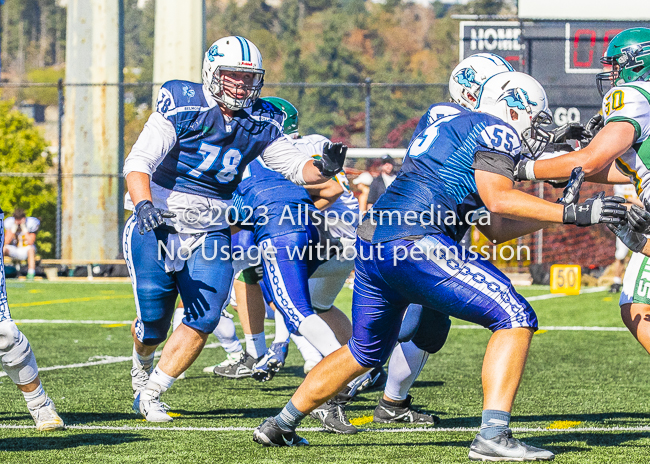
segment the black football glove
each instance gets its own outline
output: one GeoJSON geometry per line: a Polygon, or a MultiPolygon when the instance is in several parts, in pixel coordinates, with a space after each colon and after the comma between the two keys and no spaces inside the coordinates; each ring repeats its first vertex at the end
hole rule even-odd
{"type": "MultiPolygon", "coordinates": [[[[585,175],[581,167],[577,167],[573,169],[569,180],[563,191],[563,195],[562,198],[558,199],[557,202],[566,205],[575,204],[579,201],[580,191],[581,186],[584,181],[585,175]]],[[[650,215],[649,218],[650,221],[650,215]]]]}
{"type": "Polygon", "coordinates": [[[605,197],[603,191],[583,202],[585,203],[565,205],[564,209],[563,220],[563,224],[574,224],[578,226],[590,226],[595,224],[604,223],[616,225],[620,225],[625,223],[627,210],[623,204],[625,199],[617,196],[605,197]]]}
{"type": "Polygon", "coordinates": [[[603,116],[599,113],[597,113],[589,120],[585,126],[585,130],[586,130],[590,133],[592,137],[596,135],[604,126],[604,121],[603,116]]]}
{"type": "Polygon", "coordinates": [[[342,171],[344,165],[348,147],[340,143],[334,143],[332,144],[324,144],[322,158],[323,159],[314,161],[314,166],[316,166],[324,177],[332,177],[342,171]]]}
{"type": "Polygon", "coordinates": [[[522,158],[517,164],[514,169],[514,180],[519,181],[536,180],[533,167],[534,165],[534,161],[529,159],[522,158]]]}
{"type": "Polygon", "coordinates": [[[589,134],[586,138],[586,140],[580,140],[580,147],[582,148],[586,147],[593,138],[604,126],[604,121],[603,116],[599,113],[597,113],[589,120],[585,126],[585,131],[589,134]]]}
{"type": "Polygon", "coordinates": [[[553,135],[553,143],[563,143],[567,140],[578,140],[580,141],[589,139],[594,136],[588,131],[584,127],[578,123],[567,123],[551,131],[553,135]]]}
{"type": "Polygon", "coordinates": [[[638,233],[647,233],[650,226],[650,213],[643,208],[633,204],[627,213],[627,221],[632,231],[638,233]]]}
{"type": "Polygon", "coordinates": [[[145,233],[157,228],[165,223],[164,218],[172,218],[176,216],[174,213],[156,208],[154,206],[150,200],[143,200],[135,206],[135,211],[139,233],[142,235],[145,233]]]}
{"type": "Polygon", "coordinates": [[[624,224],[616,226],[607,223],[607,226],[628,248],[634,252],[641,252],[644,248],[647,242],[647,238],[642,234],[632,230],[629,224],[624,224]]]}

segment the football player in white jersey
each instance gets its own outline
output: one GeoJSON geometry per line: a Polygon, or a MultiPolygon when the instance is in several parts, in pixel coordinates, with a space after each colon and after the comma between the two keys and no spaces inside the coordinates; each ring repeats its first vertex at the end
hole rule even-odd
{"type": "Polygon", "coordinates": [[[159,397],[192,364],[201,351],[209,334],[214,331],[228,301],[233,274],[228,217],[233,193],[240,181],[245,167],[258,156],[270,167],[297,184],[322,183],[339,172],[343,166],[346,148],[339,144],[328,147],[322,161],[315,161],[295,148],[282,134],[282,116],[269,110],[268,106],[257,101],[263,84],[264,71],[260,52],[254,44],[243,37],[231,36],[217,40],[205,53],[201,83],[174,80],[162,85],[156,107],[125,162],[124,173],[129,191],[126,207],[135,211],[125,226],[124,237],[125,256],[133,284],[137,313],[132,329],[134,340],[132,378],[134,397],[133,409],[150,421],[172,421],[159,397]],[[153,361],[155,349],[166,338],[179,292],[185,305],[185,318],[166,343],[159,362],[154,370],[153,361]]]}
{"type": "Polygon", "coordinates": [[[5,236],[3,254],[19,261],[27,261],[28,265],[27,279],[32,280],[35,274],[36,252],[36,234],[40,227],[40,220],[34,217],[27,217],[23,209],[16,208],[12,216],[6,219],[4,224],[5,232],[5,236]]]}
{"type": "Polygon", "coordinates": [[[638,27],[625,30],[612,38],[601,62],[612,67],[611,71],[598,74],[597,81],[601,95],[605,93],[602,103],[602,112],[605,124],[586,148],[547,161],[524,160],[517,165],[516,174],[520,180],[538,180],[566,178],[575,166],[581,166],[589,181],[604,183],[632,183],[646,209],[633,205],[628,210],[628,225],[610,228],[634,253],[629,263],[624,277],[620,303],[622,319],[630,331],[650,354],[650,295],[648,291],[647,271],[650,267],[648,260],[650,249],[647,238],[650,215],[647,211],[650,204],[650,131],[650,29],[638,27]]]}
{"type": "MultiPolygon", "coordinates": [[[[6,293],[3,257],[0,257],[0,364],[8,376],[23,394],[29,410],[36,424],[37,430],[42,431],[57,430],[65,428],[64,422],[57,413],[54,404],[45,392],[39,377],[35,356],[27,339],[17,327],[10,314],[6,293]]],[[[4,213],[0,209],[0,241],[4,241],[4,213]]]]}

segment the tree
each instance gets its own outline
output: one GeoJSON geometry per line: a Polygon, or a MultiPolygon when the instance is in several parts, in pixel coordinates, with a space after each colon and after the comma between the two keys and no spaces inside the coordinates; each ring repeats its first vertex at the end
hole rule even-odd
{"type": "MultiPolygon", "coordinates": [[[[47,144],[29,118],[18,111],[12,109],[13,101],[0,101],[0,172],[7,173],[46,173],[52,166],[52,157],[45,149],[47,144]]],[[[39,252],[44,256],[50,256],[54,250],[54,234],[56,223],[56,196],[54,184],[46,182],[43,177],[0,177],[0,190],[3,194],[0,198],[0,206],[8,215],[17,207],[23,208],[28,215],[38,217],[41,221],[42,226],[38,238],[39,252]]]]}

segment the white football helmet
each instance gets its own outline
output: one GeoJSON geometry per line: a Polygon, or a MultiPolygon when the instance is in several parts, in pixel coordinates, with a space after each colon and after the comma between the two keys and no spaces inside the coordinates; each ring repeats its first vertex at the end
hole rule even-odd
{"type": "Polygon", "coordinates": [[[265,71],[262,67],[262,57],[258,48],[250,41],[245,38],[237,36],[229,36],[217,40],[205,53],[202,70],[202,78],[204,87],[211,93],[216,100],[233,110],[249,107],[259,98],[262,86],[265,71]],[[236,98],[226,93],[223,88],[220,71],[230,71],[251,73],[255,75],[253,85],[245,86],[246,94],[245,98],[236,98]]]}
{"type": "Polygon", "coordinates": [[[488,79],[483,85],[474,111],[487,113],[497,117],[511,125],[520,136],[523,143],[529,153],[525,155],[534,159],[542,153],[552,137],[550,133],[540,127],[552,123],[552,119],[548,105],[548,100],[545,92],[541,84],[528,74],[516,72],[498,74],[488,79]]]}
{"type": "Polygon", "coordinates": [[[453,70],[449,82],[449,90],[452,101],[471,110],[475,107],[480,88],[485,81],[494,75],[505,72],[514,72],[513,68],[505,59],[498,55],[490,53],[479,53],[470,56],[461,61],[453,70]]]}

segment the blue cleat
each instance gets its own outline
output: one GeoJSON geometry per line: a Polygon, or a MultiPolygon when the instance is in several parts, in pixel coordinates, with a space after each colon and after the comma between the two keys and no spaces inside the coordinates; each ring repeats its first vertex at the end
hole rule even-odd
{"type": "Polygon", "coordinates": [[[255,380],[263,382],[270,381],[285,363],[288,352],[289,343],[287,342],[272,343],[271,345],[262,359],[254,366],[252,376],[255,380]]]}

